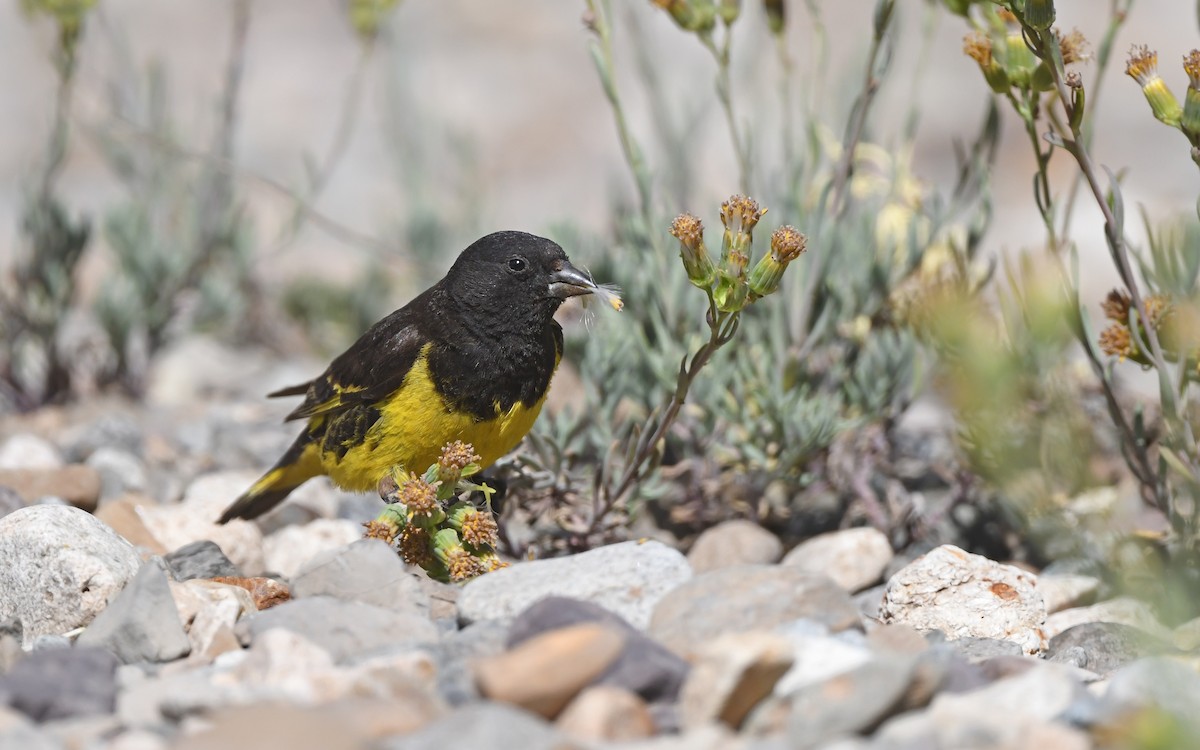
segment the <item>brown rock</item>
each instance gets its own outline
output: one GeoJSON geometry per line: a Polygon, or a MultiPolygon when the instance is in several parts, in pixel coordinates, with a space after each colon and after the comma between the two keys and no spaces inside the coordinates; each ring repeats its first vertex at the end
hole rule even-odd
{"type": "Polygon", "coordinates": [[[137,510],[138,505],[145,504],[149,501],[136,495],[126,495],[106,503],[95,511],[94,515],[132,544],[145,556],[150,555],[164,555],[169,552],[154,536],[146,526],[137,510]]]}
{"type": "Polygon", "coordinates": [[[41,498],[49,496],[61,498],[69,504],[90,512],[97,507],[101,489],[101,478],[99,472],[89,466],[74,464],[56,468],[38,468],[0,469],[0,486],[6,486],[14,490],[29,504],[41,498]]]}
{"type": "Polygon", "coordinates": [[[370,736],[354,724],[348,716],[320,707],[273,704],[258,704],[249,706],[227,708],[211,715],[204,730],[181,738],[175,746],[176,750],[222,750],[235,747],[246,747],[247,738],[261,738],[266,740],[264,746],[287,748],[291,750],[356,750],[369,748],[370,736]]]}
{"type": "Polygon", "coordinates": [[[581,740],[618,742],[636,740],[652,736],[655,731],[654,721],[644,701],[637,695],[619,687],[604,685],[596,685],[584,689],[567,707],[558,718],[557,725],[562,731],[581,740]]]}
{"type": "Polygon", "coordinates": [[[510,651],[480,660],[475,666],[476,681],[482,694],[491,699],[514,704],[548,718],[554,718],[585,687],[592,683],[619,657],[626,638],[616,630],[598,624],[586,623],[552,631],[530,639],[510,651]]]}
{"type": "Polygon", "coordinates": [[[747,520],[730,520],[706,530],[698,536],[687,556],[693,570],[698,573],[739,564],[768,564],[777,562],[783,553],[782,544],[778,538],[757,524],[747,520]]]}
{"type": "Polygon", "coordinates": [[[737,729],[753,708],[771,693],[777,682],[792,666],[794,659],[791,643],[787,638],[772,633],[751,631],[745,633],[725,635],[705,644],[698,653],[698,659],[683,687],[680,700],[680,709],[684,727],[698,727],[717,720],[737,729]]]}
{"type": "Polygon", "coordinates": [[[211,579],[213,582],[235,586],[245,589],[249,592],[257,609],[261,611],[285,602],[291,598],[290,590],[286,585],[274,579],[263,577],[244,577],[222,576],[211,579]]]}

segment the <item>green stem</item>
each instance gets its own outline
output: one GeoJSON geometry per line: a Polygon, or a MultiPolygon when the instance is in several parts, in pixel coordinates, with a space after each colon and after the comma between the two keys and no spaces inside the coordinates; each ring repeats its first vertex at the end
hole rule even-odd
{"type": "Polygon", "coordinates": [[[723,44],[719,49],[709,33],[701,34],[700,37],[704,45],[713,56],[717,64],[716,91],[727,125],[738,165],[740,190],[745,194],[750,193],[751,165],[748,142],[738,128],[732,96],[731,65],[731,43],[732,33],[726,28],[723,44]]]}

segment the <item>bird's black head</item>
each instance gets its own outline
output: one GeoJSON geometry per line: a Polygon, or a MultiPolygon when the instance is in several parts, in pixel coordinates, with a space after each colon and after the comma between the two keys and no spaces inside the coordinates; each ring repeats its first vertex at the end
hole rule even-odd
{"type": "Polygon", "coordinates": [[[520,318],[533,314],[548,319],[567,297],[592,294],[597,287],[589,276],[572,265],[563,249],[553,241],[527,233],[515,231],[503,231],[484,236],[462,252],[446,276],[446,289],[455,302],[466,307],[493,309],[502,315],[520,318]]]}

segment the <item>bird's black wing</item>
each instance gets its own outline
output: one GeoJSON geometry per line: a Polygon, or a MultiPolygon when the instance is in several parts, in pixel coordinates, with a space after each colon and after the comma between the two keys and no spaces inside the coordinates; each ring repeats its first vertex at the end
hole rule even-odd
{"type": "Polygon", "coordinates": [[[422,320],[425,316],[422,305],[425,300],[424,294],[405,307],[393,313],[370,328],[347,350],[335,359],[321,376],[308,383],[275,392],[270,396],[305,395],[305,401],[287,416],[286,421],[305,419],[321,414],[335,415],[358,405],[379,401],[400,387],[428,340],[422,320]]]}

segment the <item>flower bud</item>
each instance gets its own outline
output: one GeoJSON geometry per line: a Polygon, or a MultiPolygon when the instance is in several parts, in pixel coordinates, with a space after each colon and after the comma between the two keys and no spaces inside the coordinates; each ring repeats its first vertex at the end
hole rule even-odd
{"type": "Polygon", "coordinates": [[[996,93],[1005,93],[1010,89],[1011,84],[1002,66],[995,60],[991,38],[981,33],[975,32],[963,38],[963,52],[977,61],[990,88],[996,93]]]}
{"type": "Polygon", "coordinates": [[[1126,74],[1135,79],[1142,89],[1155,117],[1162,122],[1173,127],[1180,127],[1182,108],[1157,71],[1157,53],[1143,45],[1134,47],[1127,62],[1126,74]]]}
{"type": "Polygon", "coordinates": [[[1025,23],[1035,29],[1041,31],[1048,29],[1054,22],[1056,13],[1053,0],[1026,0],[1025,9],[1025,23]]]}
{"type": "Polygon", "coordinates": [[[1185,134],[1192,140],[1193,144],[1200,143],[1200,50],[1192,50],[1183,60],[1184,69],[1188,76],[1189,82],[1185,95],[1185,100],[1180,124],[1185,134]]]}
{"type": "Polygon", "coordinates": [[[749,290],[756,297],[763,297],[777,291],[784,272],[789,264],[805,251],[807,240],[805,236],[789,225],[785,225],[774,232],[771,238],[771,250],[760,260],[751,273],[749,279],[749,290]]]}
{"type": "Polygon", "coordinates": [[[678,216],[671,225],[670,233],[680,241],[680,255],[689,279],[693,285],[702,288],[709,288],[715,277],[715,269],[703,242],[703,226],[700,219],[690,214],[685,213],[678,216]]]}

